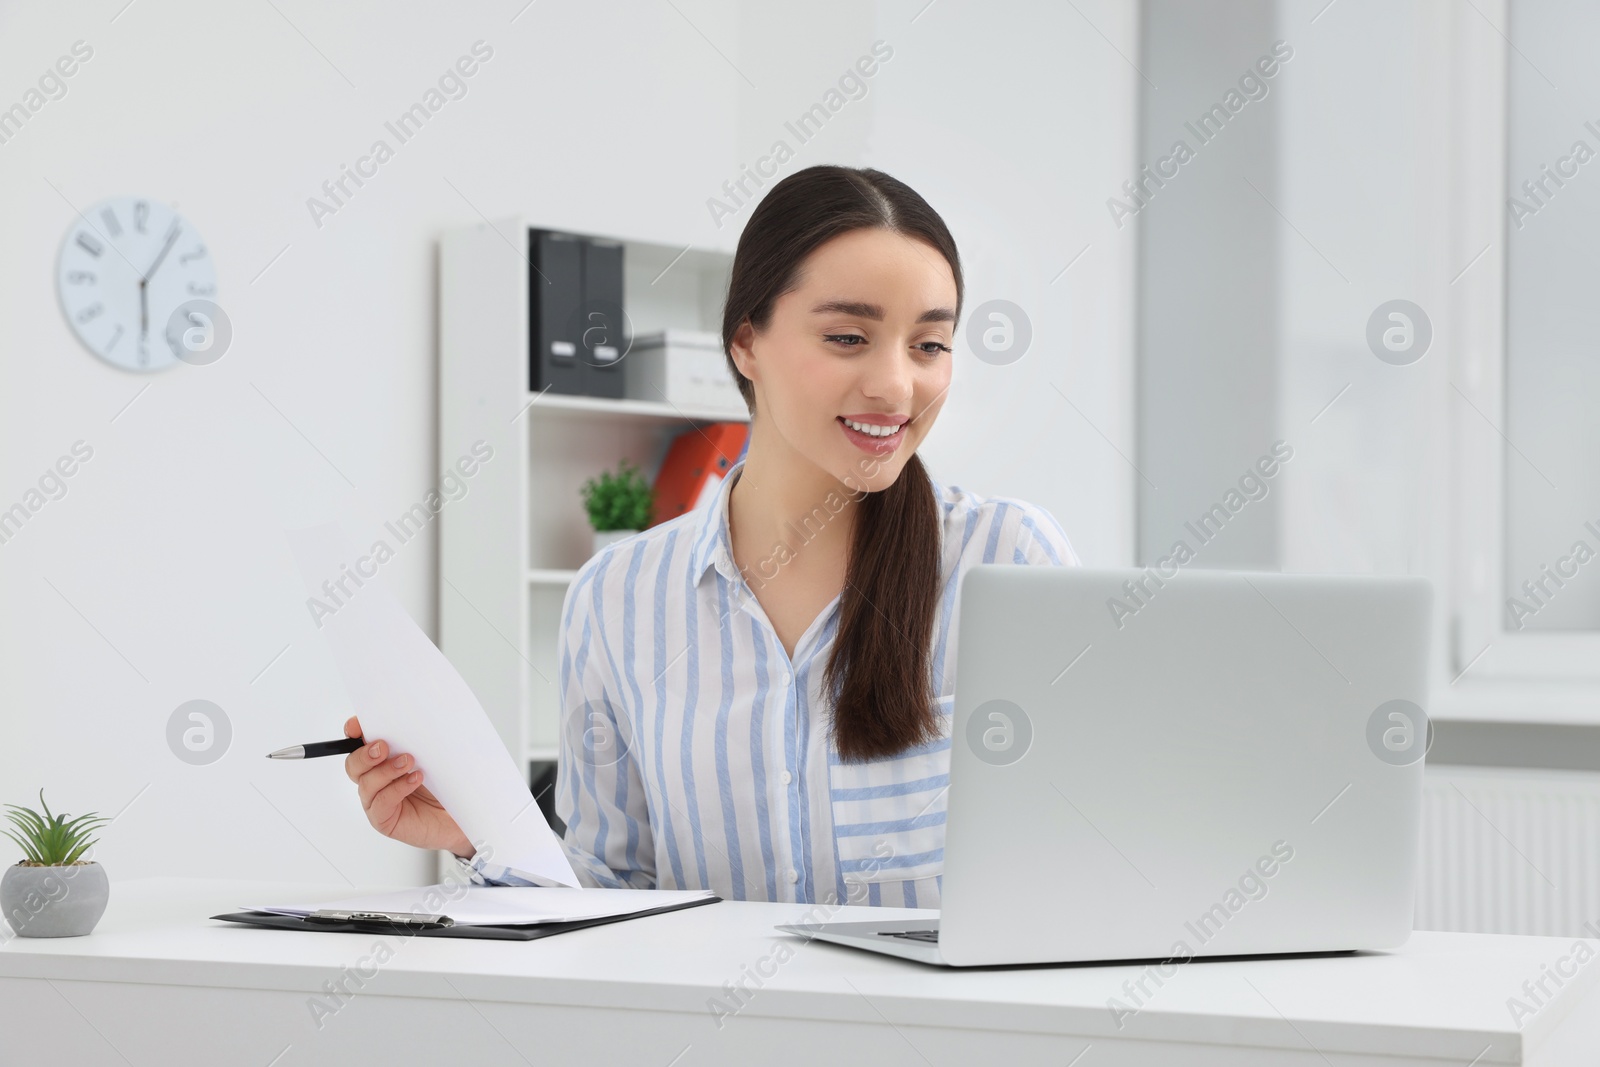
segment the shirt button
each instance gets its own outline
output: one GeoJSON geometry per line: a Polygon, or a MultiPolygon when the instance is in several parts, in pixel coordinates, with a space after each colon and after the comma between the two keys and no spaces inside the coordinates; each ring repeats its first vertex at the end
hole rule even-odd
{"type": "Polygon", "coordinates": [[[797,883],[798,879],[798,872],[793,869],[789,869],[786,873],[787,880],[792,884],[797,883]]]}
{"type": "Polygon", "coordinates": [[[792,773],[786,770],[781,773],[781,782],[786,785],[791,783],[793,779],[792,773]]]}
{"type": "Polygon", "coordinates": [[[786,686],[791,685],[793,681],[792,675],[786,672],[783,677],[783,681],[786,686]]]}

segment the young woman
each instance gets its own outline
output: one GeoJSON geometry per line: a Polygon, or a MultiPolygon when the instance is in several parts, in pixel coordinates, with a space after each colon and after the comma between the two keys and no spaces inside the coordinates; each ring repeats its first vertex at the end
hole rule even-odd
{"type": "MultiPolygon", "coordinates": [[[[745,226],[736,252],[721,330],[727,358],[752,417],[749,451],[727,474],[715,502],[608,547],[581,567],[565,599],[558,657],[564,714],[556,802],[569,858],[586,886],[712,889],[725,898],[928,907],[939,906],[960,578],[976,562],[1077,566],[1080,560],[1048,511],[1020,500],[981,497],[931,478],[915,451],[931,430],[951,383],[953,339],[964,293],[958,252],[942,219],[908,186],[877,170],[816,165],[773,185],[745,226]]],[[[387,836],[469,858],[474,882],[529,885],[513,871],[486,863],[425,787],[412,759],[373,740],[346,759],[370,823],[387,836]]]]}

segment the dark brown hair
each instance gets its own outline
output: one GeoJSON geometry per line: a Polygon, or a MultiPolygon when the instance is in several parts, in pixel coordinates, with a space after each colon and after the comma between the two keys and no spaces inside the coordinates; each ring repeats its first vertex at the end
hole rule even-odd
{"type": "MultiPolygon", "coordinates": [[[[849,487],[859,499],[840,605],[840,623],[824,679],[834,699],[832,739],[843,760],[858,761],[886,757],[938,738],[931,670],[932,634],[939,594],[941,539],[938,506],[930,479],[919,457],[912,453],[892,486],[862,495],[858,485],[849,487]]],[[[876,228],[924,241],[944,255],[955,278],[958,322],[964,283],[956,246],[941,217],[910,187],[879,170],[823,165],[802,169],[773,186],[753,212],[738,241],[724,312],[722,338],[728,363],[752,417],[756,417],[754,385],[740,373],[731,353],[735,334],[747,320],[757,333],[768,327],[776,300],[796,286],[806,256],[831,238],[859,229],[876,228]]]]}

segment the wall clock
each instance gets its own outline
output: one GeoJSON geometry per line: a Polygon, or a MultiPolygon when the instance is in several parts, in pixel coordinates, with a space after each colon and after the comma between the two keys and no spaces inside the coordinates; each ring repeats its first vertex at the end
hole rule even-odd
{"type": "Polygon", "coordinates": [[[85,347],[103,360],[126,371],[149,372],[163,370],[182,359],[196,363],[210,361],[194,355],[198,343],[210,343],[212,324],[204,309],[217,293],[214,263],[195,228],[169,206],[147,198],[124,196],[104,199],[83,213],[66,232],[58,259],[57,292],[69,324],[85,347]]]}

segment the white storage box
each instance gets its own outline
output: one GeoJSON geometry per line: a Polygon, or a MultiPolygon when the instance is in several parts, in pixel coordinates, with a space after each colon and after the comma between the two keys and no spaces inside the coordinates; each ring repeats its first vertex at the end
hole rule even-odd
{"type": "Polygon", "coordinates": [[[669,329],[635,337],[625,359],[625,394],[627,398],[706,409],[726,410],[730,415],[745,416],[748,412],[727,363],[718,334],[706,331],[669,329]]]}

